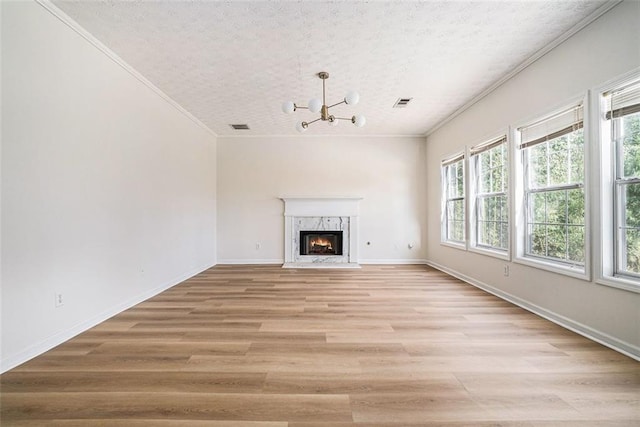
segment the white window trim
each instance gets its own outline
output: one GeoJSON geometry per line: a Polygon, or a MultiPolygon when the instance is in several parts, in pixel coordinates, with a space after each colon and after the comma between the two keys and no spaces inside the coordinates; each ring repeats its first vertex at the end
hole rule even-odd
{"type": "Polygon", "coordinates": [[[519,122],[510,129],[511,141],[511,174],[513,178],[510,182],[511,199],[513,200],[511,216],[512,221],[512,232],[513,262],[565,275],[586,281],[591,281],[591,208],[591,178],[591,152],[592,140],[591,136],[590,113],[589,93],[588,92],[572,98],[556,106],[519,122]],[[524,197],[524,169],[522,153],[519,147],[521,139],[518,129],[545,117],[564,111],[579,103],[583,105],[583,119],[585,171],[584,182],[585,208],[585,259],[584,268],[540,258],[525,255],[526,243],[526,233],[524,197]]]}
{"type": "Polygon", "coordinates": [[[439,243],[443,246],[446,246],[457,249],[464,250],[468,250],[468,247],[466,243],[459,243],[452,241],[448,241],[444,240],[439,243]]]}
{"type": "Polygon", "coordinates": [[[442,158],[440,162],[441,190],[441,232],[440,245],[462,250],[468,250],[468,235],[469,231],[468,206],[468,149],[464,149],[442,158]],[[447,229],[446,207],[447,195],[446,197],[447,183],[442,164],[448,160],[462,156],[462,162],[464,178],[463,188],[464,190],[464,198],[465,212],[464,219],[465,223],[464,232],[465,233],[464,242],[459,242],[448,240],[446,235],[447,229]]]}
{"type": "Polygon", "coordinates": [[[468,251],[497,258],[506,261],[511,261],[512,235],[513,235],[512,224],[512,195],[511,189],[512,185],[511,166],[511,159],[512,157],[510,148],[511,142],[509,127],[508,127],[492,133],[489,137],[480,139],[475,143],[471,145],[467,151],[468,165],[468,197],[467,195],[468,227],[469,233],[467,238],[468,244],[468,251]],[[506,197],[507,195],[508,225],[509,234],[508,245],[506,251],[490,248],[491,247],[478,246],[476,237],[477,233],[477,207],[475,201],[477,194],[476,182],[475,180],[476,168],[472,160],[471,149],[489,141],[496,140],[504,136],[506,137],[507,168],[508,176],[506,197]]]}
{"type": "Polygon", "coordinates": [[[500,259],[506,261],[511,261],[511,257],[508,250],[506,251],[501,251],[487,247],[469,245],[469,251],[472,252],[492,257],[500,259]]]}
{"type": "Polygon", "coordinates": [[[598,225],[598,232],[595,237],[594,242],[596,249],[594,256],[595,274],[595,283],[637,293],[640,293],[640,282],[624,276],[615,276],[614,255],[615,251],[614,210],[610,208],[614,205],[613,171],[612,164],[613,148],[609,140],[610,136],[604,115],[603,94],[636,80],[640,75],[640,67],[596,87],[591,90],[591,97],[589,121],[592,125],[591,130],[591,138],[594,142],[596,152],[600,155],[594,156],[591,165],[593,172],[593,178],[600,203],[593,206],[594,219],[598,225]]]}

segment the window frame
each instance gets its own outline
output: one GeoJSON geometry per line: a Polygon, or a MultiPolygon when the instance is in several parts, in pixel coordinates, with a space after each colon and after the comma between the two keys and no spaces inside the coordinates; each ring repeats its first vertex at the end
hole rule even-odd
{"type": "Polygon", "coordinates": [[[511,172],[510,161],[511,157],[510,146],[509,129],[507,128],[500,132],[495,132],[491,137],[482,139],[482,142],[475,144],[469,149],[468,161],[469,169],[469,183],[468,210],[469,234],[468,238],[470,251],[498,258],[507,261],[511,261],[511,243],[512,231],[511,227],[512,223],[511,218],[511,172]],[[483,197],[496,196],[505,196],[506,202],[507,228],[507,247],[504,249],[479,243],[478,234],[481,228],[478,226],[479,214],[479,199],[483,197]],[[480,155],[501,145],[504,145],[504,158],[506,173],[505,188],[503,192],[495,192],[479,193],[480,186],[479,182],[480,176],[480,155]]]}
{"type": "MultiPolygon", "coordinates": [[[[588,93],[573,98],[553,108],[522,121],[511,128],[511,138],[513,142],[511,147],[512,163],[511,175],[513,178],[511,182],[514,208],[512,212],[514,237],[512,241],[514,248],[513,262],[569,276],[587,281],[591,281],[591,236],[590,181],[590,120],[588,120],[590,109],[588,93]],[[528,227],[527,220],[528,216],[526,172],[527,167],[525,153],[526,147],[521,147],[522,135],[521,129],[542,121],[573,108],[582,105],[583,111],[584,165],[583,180],[580,186],[583,190],[584,196],[584,212],[585,216],[584,227],[584,265],[580,265],[549,258],[527,254],[528,242],[528,227]]],[[[570,184],[566,189],[574,188],[576,185],[570,184]]],[[[561,185],[555,190],[559,190],[566,185],[561,185]]],[[[551,187],[547,187],[550,192],[551,187]]]]}
{"type": "Polygon", "coordinates": [[[623,235],[622,228],[627,226],[623,215],[626,205],[626,196],[624,191],[627,186],[634,185],[640,185],[640,176],[626,177],[620,169],[624,169],[624,160],[623,147],[619,142],[620,136],[619,121],[620,117],[611,122],[613,130],[610,132],[615,135],[612,144],[614,152],[614,159],[612,167],[614,171],[613,176],[613,187],[614,200],[612,205],[614,210],[613,219],[614,217],[614,247],[613,251],[614,261],[614,267],[613,272],[614,276],[623,279],[640,282],[640,273],[635,273],[626,271],[622,271],[622,266],[623,251],[621,248],[625,246],[626,239],[623,235]]]}
{"type": "Polygon", "coordinates": [[[466,149],[444,158],[441,162],[441,237],[440,244],[458,249],[468,250],[468,225],[467,186],[467,157],[466,149]],[[464,211],[462,216],[463,224],[463,241],[452,240],[448,238],[449,224],[448,208],[449,202],[462,200],[462,203],[464,211]],[[461,167],[463,184],[462,188],[463,196],[449,197],[449,177],[448,172],[450,167],[461,161],[461,167]]]}
{"type": "Polygon", "coordinates": [[[623,180],[618,180],[617,169],[619,160],[618,145],[612,138],[612,131],[613,122],[606,117],[608,110],[606,95],[636,82],[640,82],[640,67],[622,76],[593,89],[591,104],[592,108],[591,121],[593,125],[593,137],[596,142],[599,155],[593,162],[593,168],[598,171],[596,179],[600,180],[597,187],[600,204],[595,207],[599,225],[599,235],[596,242],[597,251],[596,262],[597,266],[595,283],[633,292],[640,293],[640,278],[630,275],[622,275],[616,274],[618,259],[617,246],[622,243],[617,242],[617,225],[620,221],[621,210],[619,204],[618,188],[623,180]]]}

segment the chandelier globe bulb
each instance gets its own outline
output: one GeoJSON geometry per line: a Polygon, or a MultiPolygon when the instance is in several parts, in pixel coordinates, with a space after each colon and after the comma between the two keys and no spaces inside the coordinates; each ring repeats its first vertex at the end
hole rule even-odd
{"type": "Polygon", "coordinates": [[[306,131],[308,127],[308,124],[305,122],[298,122],[296,125],[296,130],[300,133],[302,133],[306,131]]]}
{"type": "Polygon", "coordinates": [[[315,98],[310,100],[308,104],[308,108],[311,112],[315,113],[320,112],[320,111],[322,107],[322,101],[319,99],[315,98]]]}
{"type": "Polygon", "coordinates": [[[290,101],[289,101],[282,103],[282,111],[287,114],[290,114],[294,112],[295,110],[295,106],[294,102],[290,101]]]}
{"type": "Polygon", "coordinates": [[[354,123],[356,127],[362,127],[366,124],[366,120],[365,116],[362,115],[352,116],[352,123],[354,123]]]}
{"type": "Polygon", "coordinates": [[[344,99],[347,105],[356,105],[359,101],[359,96],[358,92],[354,91],[351,91],[346,95],[344,99]]]}

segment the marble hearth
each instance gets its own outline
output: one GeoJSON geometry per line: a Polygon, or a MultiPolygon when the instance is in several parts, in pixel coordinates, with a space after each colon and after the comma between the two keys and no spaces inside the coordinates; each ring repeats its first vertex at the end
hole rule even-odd
{"type": "Polygon", "coordinates": [[[285,204],[284,214],[285,224],[284,242],[285,254],[283,268],[359,268],[358,259],[358,205],[360,198],[304,198],[282,197],[285,204]],[[324,255],[320,254],[302,255],[301,250],[302,241],[300,237],[301,232],[313,231],[318,233],[340,231],[342,232],[342,246],[341,255],[324,255]]]}

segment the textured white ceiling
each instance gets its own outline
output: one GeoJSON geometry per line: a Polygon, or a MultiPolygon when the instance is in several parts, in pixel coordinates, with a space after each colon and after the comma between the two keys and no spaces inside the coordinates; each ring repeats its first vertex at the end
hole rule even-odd
{"type": "Polygon", "coordinates": [[[360,103],[355,106],[341,105],[330,110],[333,114],[345,117],[363,113],[367,118],[366,127],[358,128],[345,121],[335,128],[320,122],[311,125],[306,134],[407,135],[423,134],[598,8],[607,1],[565,0],[543,1],[429,1],[425,2],[293,1],[214,2],[210,1],[61,1],[54,4],[218,135],[295,135],[295,121],[312,120],[317,116],[305,110],[288,115],[281,112],[281,103],[290,99],[305,106],[309,98],[322,96],[322,83],[315,75],[321,70],[331,73],[327,85],[327,103],[339,102],[351,88],[360,92],[360,103]],[[413,101],[405,109],[391,109],[398,97],[412,97],[413,101]],[[235,131],[228,126],[233,123],[248,123],[250,131],[235,131]]]}

